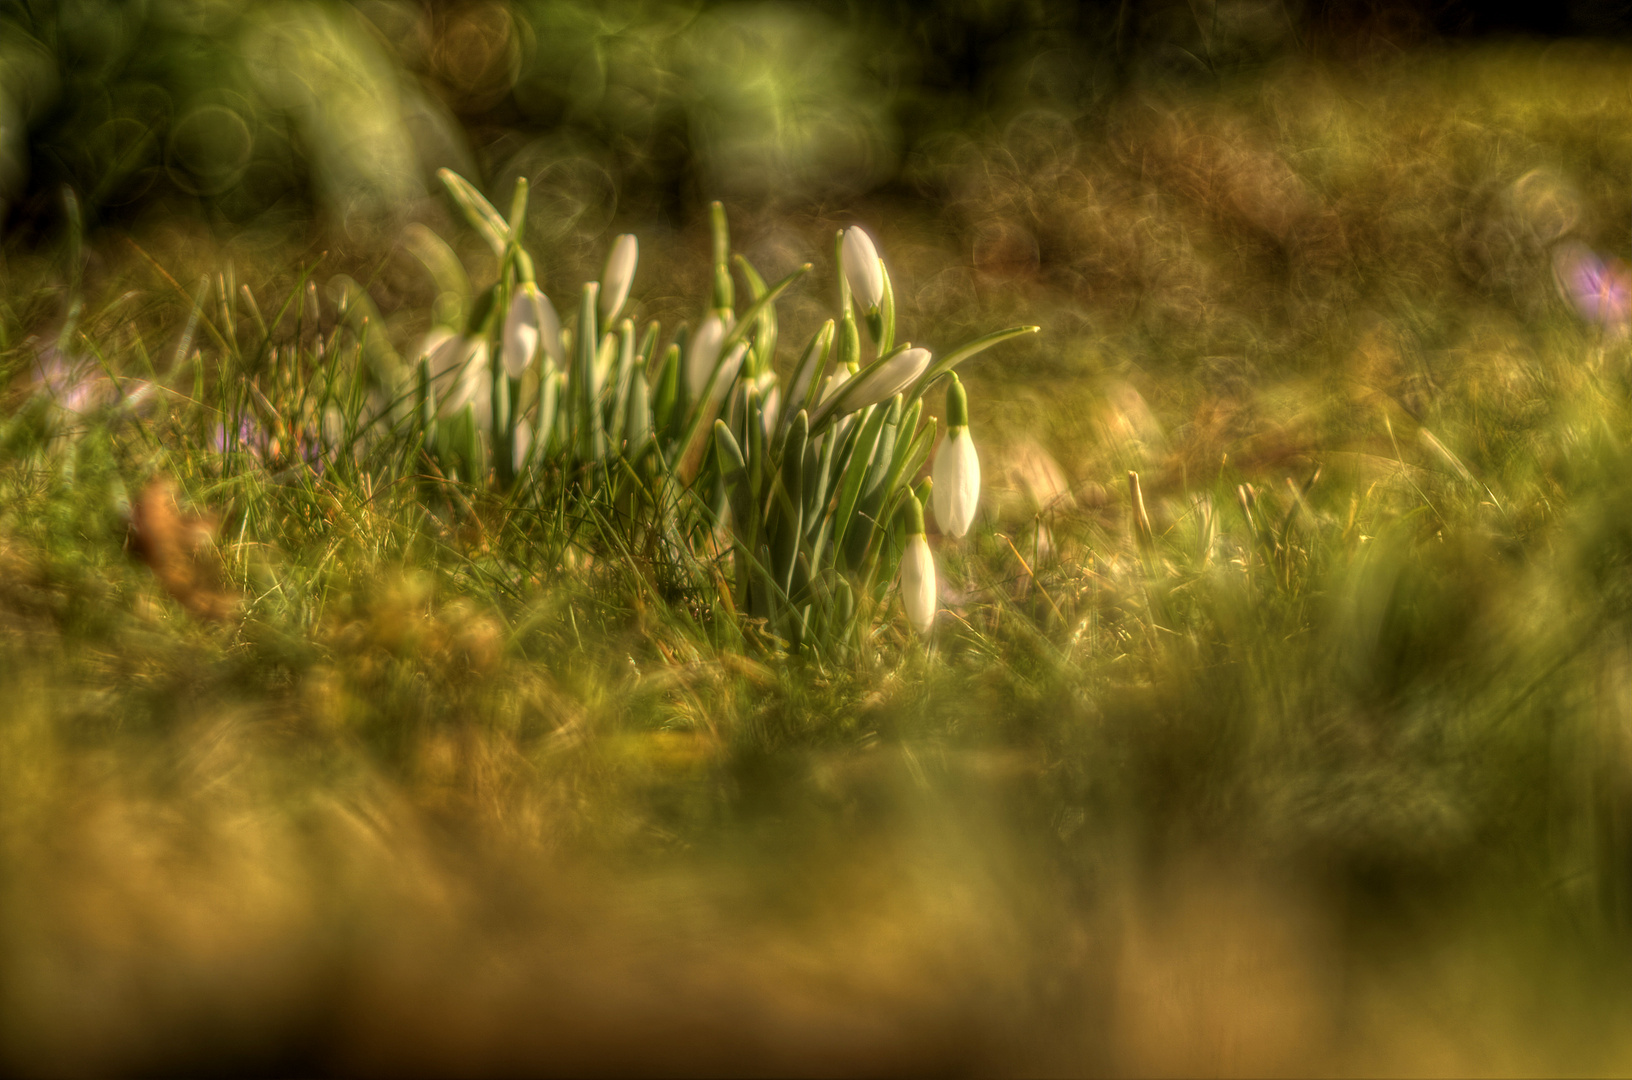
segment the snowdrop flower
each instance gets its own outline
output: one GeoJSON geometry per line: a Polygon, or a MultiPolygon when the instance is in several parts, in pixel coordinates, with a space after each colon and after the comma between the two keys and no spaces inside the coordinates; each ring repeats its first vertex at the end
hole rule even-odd
{"type": "Polygon", "coordinates": [[[602,325],[610,325],[622,308],[628,296],[638,261],[638,245],[635,235],[623,234],[617,238],[612,247],[602,276],[599,300],[602,325]]]}
{"type": "Polygon", "coordinates": [[[447,328],[439,326],[428,332],[421,340],[416,351],[418,357],[426,361],[433,387],[439,394],[445,394],[455,381],[465,343],[463,337],[447,328]]]}
{"type": "Polygon", "coordinates": [[[900,585],[903,604],[909,621],[920,637],[926,637],[932,628],[937,608],[937,586],[935,566],[925,533],[922,505],[916,495],[908,494],[906,503],[907,523],[907,543],[900,562],[900,585]]]}
{"type": "Polygon", "coordinates": [[[840,367],[834,374],[825,378],[822,387],[818,402],[818,407],[825,405],[839,392],[852,376],[848,368],[840,367]]]}
{"type": "Polygon", "coordinates": [[[447,343],[458,336],[454,330],[445,326],[439,325],[429,330],[420,340],[413,351],[411,359],[415,362],[422,358],[429,359],[433,375],[438,369],[438,354],[447,343]]]}
{"type": "Polygon", "coordinates": [[[859,309],[864,313],[880,306],[884,294],[884,282],[882,266],[874,244],[866,232],[857,225],[845,230],[841,246],[842,269],[859,309]]]}
{"type": "Polygon", "coordinates": [[[455,337],[444,343],[430,359],[431,377],[438,394],[438,415],[446,419],[461,412],[467,404],[473,405],[478,423],[484,430],[491,422],[491,376],[488,345],[485,340],[471,337],[455,337]]]}
{"type": "Polygon", "coordinates": [[[947,432],[933,462],[931,499],[934,516],[943,531],[960,538],[967,534],[977,510],[980,487],[980,466],[977,452],[969,433],[966,393],[956,375],[952,375],[947,394],[947,432]]]}
{"type": "Polygon", "coordinates": [[[723,340],[728,330],[727,322],[717,312],[710,312],[704,319],[689,344],[686,368],[687,385],[691,401],[700,400],[718,361],[723,340]]]}
{"type": "Polygon", "coordinates": [[[876,362],[856,376],[843,403],[843,410],[848,413],[885,401],[904,391],[928,369],[932,356],[928,349],[914,347],[906,349],[887,359],[876,362]]]}
{"type": "Polygon", "coordinates": [[[549,358],[559,366],[565,363],[558,316],[549,299],[530,281],[521,285],[512,296],[504,327],[502,359],[506,373],[511,379],[518,379],[532,361],[541,346],[549,358]]]}

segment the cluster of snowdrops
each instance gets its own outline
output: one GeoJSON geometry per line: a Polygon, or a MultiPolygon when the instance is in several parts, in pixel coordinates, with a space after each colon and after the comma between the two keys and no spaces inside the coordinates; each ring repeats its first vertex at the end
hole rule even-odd
{"type": "Polygon", "coordinates": [[[921,636],[930,634],[937,608],[936,570],[925,532],[926,503],[944,535],[962,538],[974,522],[980,491],[980,460],[970,433],[965,391],[952,368],[983,348],[1037,328],[1015,327],[942,354],[895,339],[895,302],[888,272],[867,232],[854,226],[838,234],[839,311],[805,343],[785,380],[778,370],[775,301],[810,265],[771,285],[741,255],[732,256],[723,210],[715,205],[713,291],[695,327],[680,327],[660,351],[661,327],[654,322],[641,333],[624,313],[639,261],[635,236],[614,240],[600,281],[583,284],[574,321],[564,322],[536,280],[532,260],[520,242],[527,204],[523,183],[506,218],[458,175],[443,173],[452,196],[499,257],[499,280],[470,304],[462,326],[437,326],[415,348],[414,425],[424,451],[448,478],[506,489],[536,485],[541,474],[569,484],[572,499],[606,506],[609,519],[641,523],[644,549],[670,564],[729,554],[731,605],[794,645],[829,649],[880,608],[896,580],[908,621],[921,636]],[[929,465],[937,428],[922,399],[944,382],[947,431],[929,465]],[[738,311],[737,276],[749,293],[738,311]],[[631,502],[657,513],[629,513],[631,502]]]}
{"type": "Polygon", "coordinates": [[[497,281],[475,293],[450,246],[422,226],[411,239],[434,277],[459,283],[439,293],[435,327],[402,357],[369,328],[380,324],[365,290],[338,278],[340,317],[325,341],[314,284],[300,286],[267,326],[248,288],[203,280],[171,373],[139,386],[127,379],[118,394],[126,408],[169,395],[196,409],[206,445],[230,471],[235,461],[285,476],[350,473],[417,481],[454,514],[476,512],[495,497],[567,547],[589,541],[642,562],[668,592],[701,596],[794,651],[847,654],[886,616],[897,581],[907,620],[920,636],[930,635],[937,609],[936,569],[924,527],[927,504],[944,535],[963,538],[972,527],[980,494],[980,467],[955,366],[983,349],[1038,328],[1013,327],[939,354],[896,338],[894,288],[871,238],[858,226],[837,234],[839,309],[788,362],[779,360],[776,301],[811,265],[769,284],[741,254],[732,255],[723,209],[713,206],[713,288],[695,324],[665,333],[655,321],[641,332],[625,314],[639,259],[634,236],[616,238],[599,281],[586,282],[564,320],[539,283],[523,243],[528,186],[520,180],[506,216],[464,179],[444,169],[441,178],[457,206],[498,257],[497,281]],[[947,432],[936,450],[937,423],[924,410],[925,394],[945,390],[947,432]],[[218,365],[191,346],[194,335],[221,351],[218,365]],[[294,346],[277,330],[288,316],[297,323],[294,346]],[[164,388],[197,374],[192,394],[164,388]],[[239,342],[249,308],[248,346],[239,342]]]}

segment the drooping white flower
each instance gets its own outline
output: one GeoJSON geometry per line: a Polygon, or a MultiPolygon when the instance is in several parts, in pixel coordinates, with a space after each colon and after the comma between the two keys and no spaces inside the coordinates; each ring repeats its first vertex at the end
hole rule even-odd
{"type": "Polygon", "coordinates": [[[599,299],[602,326],[610,325],[622,308],[627,299],[638,262],[638,245],[636,237],[631,234],[622,234],[614,242],[602,275],[599,299]]]}
{"type": "Polygon", "coordinates": [[[980,486],[980,466],[978,454],[969,432],[966,393],[954,374],[947,392],[947,434],[937,452],[932,469],[931,503],[934,515],[942,530],[956,538],[966,535],[972,523],[978,506],[980,486]]]}
{"type": "Polygon", "coordinates": [[[924,532],[922,508],[916,496],[909,494],[907,504],[908,521],[906,546],[900,561],[900,585],[903,604],[909,622],[921,637],[927,637],[933,625],[937,607],[937,585],[934,561],[924,532]]]}
{"type": "Polygon", "coordinates": [[[533,313],[528,311],[533,305],[527,303],[519,293],[512,302],[506,321],[503,334],[502,358],[506,374],[513,379],[518,379],[531,363],[539,345],[540,332],[536,322],[536,308],[533,313]],[[533,319],[528,318],[530,314],[535,315],[533,319]]]}
{"type": "Polygon", "coordinates": [[[904,391],[928,369],[931,359],[930,350],[916,347],[906,349],[887,359],[876,362],[858,373],[844,400],[843,412],[852,412],[887,400],[904,391]]]}
{"type": "Polygon", "coordinates": [[[503,332],[503,361],[506,373],[512,379],[518,379],[535,357],[540,347],[558,365],[564,364],[559,318],[550,300],[530,281],[517,288],[512,297],[503,332]]]}
{"type": "Polygon", "coordinates": [[[427,332],[416,345],[411,358],[415,362],[422,358],[430,358],[433,377],[437,370],[437,355],[444,345],[458,336],[456,332],[447,326],[437,325],[427,332]]]}
{"type": "Polygon", "coordinates": [[[725,320],[716,312],[710,312],[703,320],[689,342],[685,373],[690,399],[694,402],[701,397],[719,359],[723,340],[729,328],[725,320]]]}
{"type": "Polygon", "coordinates": [[[938,452],[932,469],[933,487],[931,497],[934,515],[941,528],[954,537],[964,537],[971,527],[978,507],[980,482],[980,466],[977,452],[967,427],[959,427],[949,431],[938,452]]]}
{"type": "Polygon", "coordinates": [[[491,370],[488,346],[484,339],[460,336],[445,343],[431,359],[432,381],[438,392],[438,415],[444,418],[454,417],[468,404],[473,405],[478,424],[484,431],[491,422],[491,370]]]}
{"type": "Polygon", "coordinates": [[[436,327],[427,333],[418,345],[418,358],[426,361],[432,386],[439,396],[448,392],[456,378],[466,341],[463,337],[444,327],[436,327]]]}
{"type": "Polygon", "coordinates": [[[852,226],[845,230],[841,246],[843,270],[856,304],[863,313],[879,306],[884,296],[884,281],[882,265],[872,238],[859,226],[852,226]]]}

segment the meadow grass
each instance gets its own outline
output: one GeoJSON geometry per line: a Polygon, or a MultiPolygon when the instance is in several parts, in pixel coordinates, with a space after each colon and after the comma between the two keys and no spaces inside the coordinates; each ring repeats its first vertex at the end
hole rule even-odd
{"type": "MultiPolygon", "coordinates": [[[[989,476],[985,515],[967,540],[935,539],[945,610],[926,645],[887,591],[842,658],[801,654],[729,600],[728,578],[676,577],[594,498],[535,501],[434,479],[386,452],[312,468],[292,442],[259,457],[213,445],[215,419],[234,393],[192,296],[144,260],[113,256],[76,293],[61,260],[14,258],[4,288],[6,416],[0,434],[0,872],[0,1048],[17,1071],[843,1071],[1512,1073],[1625,1071],[1632,906],[1632,341],[1572,310],[1551,279],[1554,245],[1573,237],[1613,250],[1627,239],[1622,55],[1514,49],[1418,56],[1355,73],[1289,68],[1202,97],[1131,100],[1097,128],[1033,111],[922,164],[929,201],[878,230],[912,339],[937,342],[1008,322],[1039,322],[1045,333],[969,365],[971,416],[989,476]],[[75,301],[73,338],[114,379],[162,382],[149,402],[104,395],[68,413],[38,381],[75,301]]],[[[284,329],[259,376],[288,392],[320,366],[315,336],[284,329]]],[[[803,340],[833,269],[789,295],[782,340],[803,340]]],[[[380,317],[394,340],[423,328],[423,304],[409,291],[380,317]]],[[[239,270],[261,296],[299,295],[288,272],[239,270]]],[[[832,220],[816,215],[749,235],[831,237],[832,220]]],[[[178,283],[211,268],[161,250],[156,261],[178,283]]],[[[707,264],[685,236],[656,265],[707,264]]],[[[702,275],[653,288],[655,315],[702,275]]]]}

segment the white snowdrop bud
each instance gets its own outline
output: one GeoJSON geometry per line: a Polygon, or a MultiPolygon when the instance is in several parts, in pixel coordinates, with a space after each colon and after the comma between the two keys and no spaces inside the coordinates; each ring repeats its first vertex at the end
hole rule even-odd
{"type": "Polygon", "coordinates": [[[879,306],[884,296],[883,271],[876,248],[868,234],[860,226],[852,226],[845,230],[841,247],[843,271],[857,305],[863,313],[879,306]]]}
{"type": "Polygon", "coordinates": [[[748,349],[748,342],[741,342],[720,362],[718,374],[711,395],[712,400],[716,402],[723,400],[736,378],[741,368],[748,349]]]}
{"type": "Polygon", "coordinates": [[[602,325],[610,325],[621,310],[628,297],[638,260],[638,245],[636,237],[630,233],[618,236],[612,247],[602,276],[599,300],[602,325]]]}
{"type": "Polygon", "coordinates": [[[728,329],[726,322],[718,313],[711,312],[702,321],[689,343],[686,367],[687,385],[691,401],[696,401],[701,397],[719,359],[721,346],[728,329]]]}
{"type": "Polygon", "coordinates": [[[521,284],[512,297],[503,332],[503,362],[506,373],[512,379],[519,378],[535,357],[541,347],[558,365],[564,363],[559,320],[551,302],[531,281],[521,284]]]}
{"type": "Polygon", "coordinates": [[[452,356],[452,362],[439,371],[436,357],[432,359],[433,380],[445,385],[438,402],[438,414],[447,419],[463,411],[466,404],[473,404],[479,426],[484,430],[491,422],[491,375],[488,345],[484,339],[463,337],[448,343],[441,351],[443,357],[452,356]]]}
{"type": "Polygon", "coordinates": [[[835,373],[825,378],[822,387],[818,402],[818,407],[825,405],[841,390],[851,377],[850,371],[844,367],[840,367],[835,373]]]}
{"type": "Polygon", "coordinates": [[[937,586],[935,566],[924,531],[922,507],[916,495],[908,495],[906,504],[908,537],[900,564],[900,586],[903,603],[909,622],[921,637],[927,637],[932,629],[937,607],[937,586]]]}
{"type": "Polygon", "coordinates": [[[956,375],[952,375],[947,395],[947,434],[937,452],[932,469],[931,503],[935,517],[942,530],[955,537],[966,535],[973,521],[978,505],[980,485],[980,466],[977,452],[969,432],[966,394],[956,375]]]}
{"type": "Polygon", "coordinates": [[[889,399],[906,390],[930,366],[931,354],[929,350],[915,347],[906,349],[885,360],[878,361],[863,370],[856,376],[845,398],[842,408],[845,413],[856,411],[889,399]]]}

